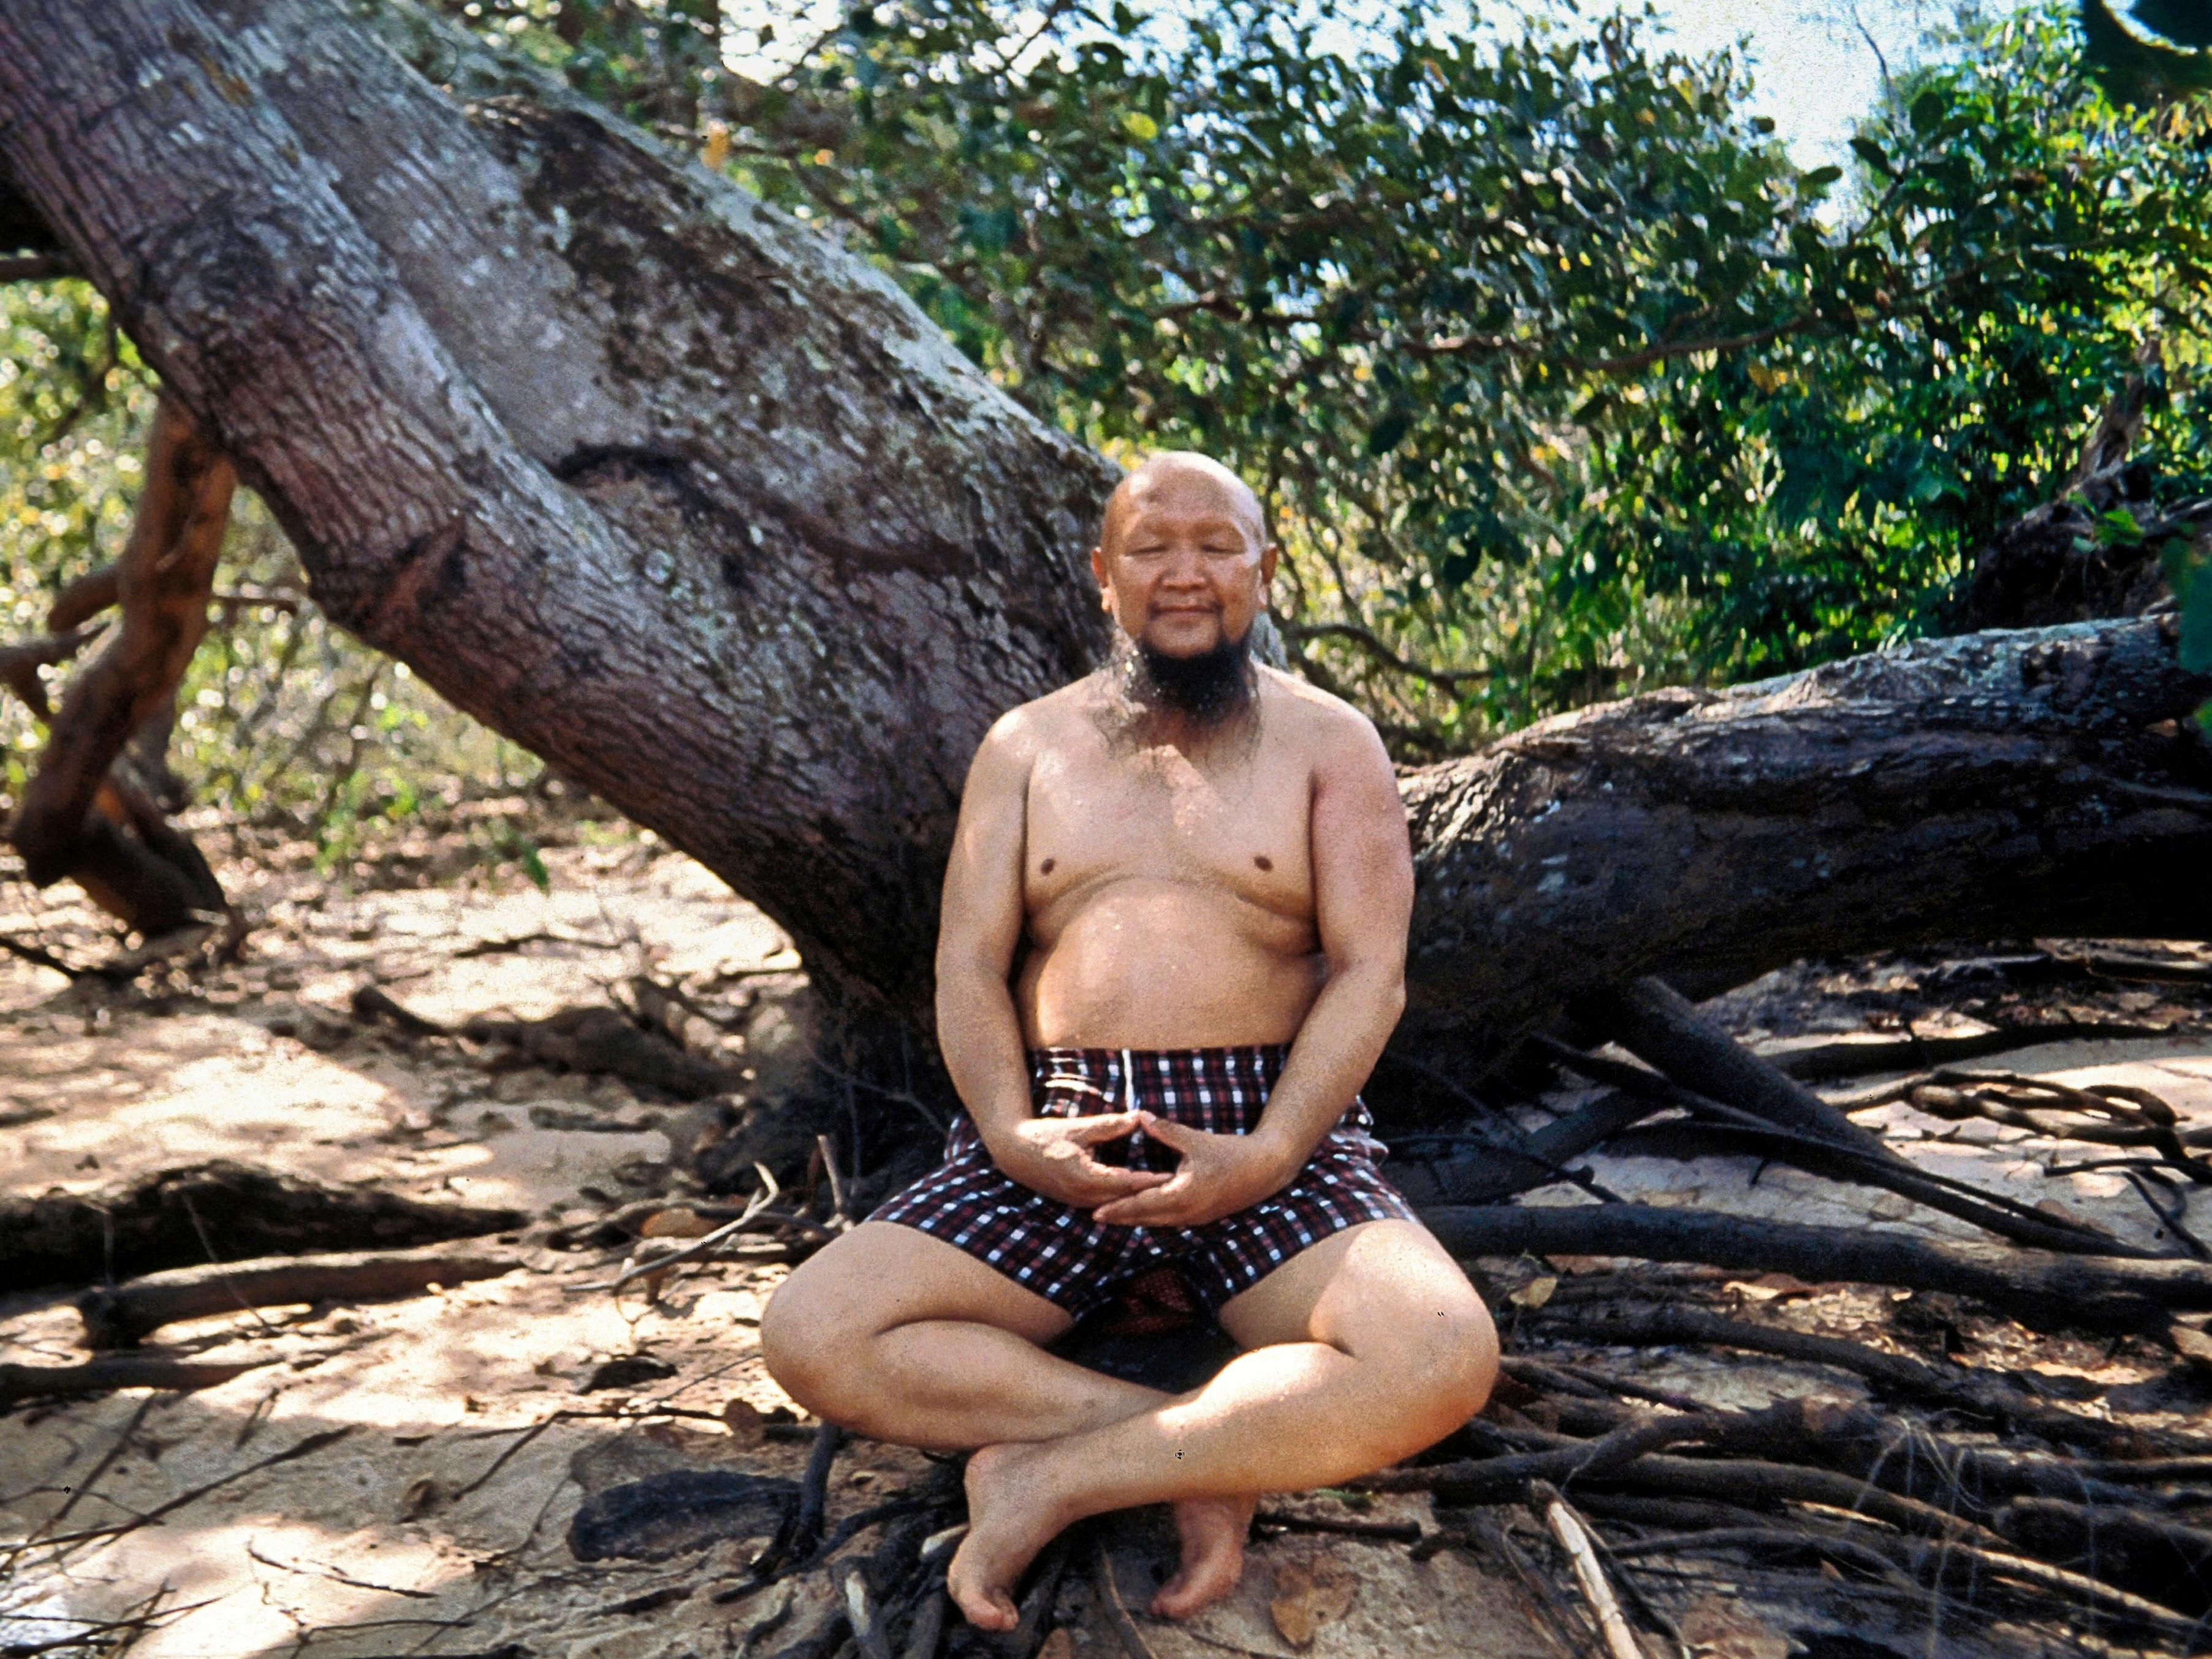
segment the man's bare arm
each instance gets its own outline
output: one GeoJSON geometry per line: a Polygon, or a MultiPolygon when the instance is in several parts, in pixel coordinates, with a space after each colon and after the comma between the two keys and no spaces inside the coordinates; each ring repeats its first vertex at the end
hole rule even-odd
{"type": "Polygon", "coordinates": [[[1023,863],[1025,854],[1026,794],[1032,756],[1015,714],[993,726],[970,763],[943,891],[936,970],[936,1012],[939,1045],[953,1085],[988,1143],[1030,1112],[1024,1041],[1008,980],[1024,928],[1023,863]]]}
{"type": "Polygon", "coordinates": [[[1138,1121],[1133,1112],[1062,1120],[1032,1116],[1024,1036],[1008,981],[1025,922],[1024,891],[1028,784],[1033,754],[1022,710],[994,725],[970,765],[943,893],[936,973],[936,1011],[939,1045],[951,1078],[994,1159],[1012,1179],[1066,1203],[1092,1206],[1161,1184],[1167,1176],[1103,1165],[1089,1148],[1132,1133],[1138,1121]]]}
{"type": "Polygon", "coordinates": [[[1101,1207],[1097,1218],[1115,1224],[1194,1225],[1249,1206],[1287,1186],[1347,1109],[1381,1054],[1405,1005],[1404,969],[1413,889],[1409,836],[1394,772],[1379,738],[1366,720],[1345,709],[1316,767],[1310,830],[1318,939],[1328,965],[1328,979],[1302,1026],[1257,1127],[1243,1138],[1211,1135],[1146,1114],[1145,1131],[1183,1155],[1182,1165],[1168,1186],[1101,1207]]]}
{"type": "Polygon", "coordinates": [[[1287,1182],[1347,1110],[1379,1059],[1405,1007],[1405,966],[1414,886],[1409,834],[1394,770],[1379,738],[1366,720],[1354,716],[1356,733],[1334,746],[1316,772],[1310,829],[1317,930],[1328,976],[1297,1036],[1256,1132],[1288,1165],[1287,1182]]]}

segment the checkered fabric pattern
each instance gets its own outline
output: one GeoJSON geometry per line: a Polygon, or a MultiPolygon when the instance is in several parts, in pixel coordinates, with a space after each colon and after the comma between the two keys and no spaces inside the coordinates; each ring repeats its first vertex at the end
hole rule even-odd
{"type": "MultiPolygon", "coordinates": [[[[1111,1226],[1019,1184],[999,1170],[969,1119],[960,1116],[949,1137],[945,1164],[878,1207],[871,1218],[911,1226],[954,1244],[1078,1317],[1112,1299],[1117,1286],[1162,1266],[1176,1268],[1212,1312],[1302,1251],[1339,1231],[1373,1219],[1412,1219],[1413,1211],[1376,1167],[1385,1155],[1364,1103],[1356,1101],[1291,1185],[1246,1211],[1194,1228],[1111,1226]]],[[[1030,1053],[1032,1098],[1039,1115],[1078,1116],[1139,1108],[1209,1133],[1239,1135],[1255,1127],[1288,1054],[1285,1045],[1153,1051],[1047,1048],[1030,1053]]],[[[1176,1154],[1139,1133],[1097,1149],[1102,1161],[1163,1171],[1176,1168],[1176,1154]]]]}

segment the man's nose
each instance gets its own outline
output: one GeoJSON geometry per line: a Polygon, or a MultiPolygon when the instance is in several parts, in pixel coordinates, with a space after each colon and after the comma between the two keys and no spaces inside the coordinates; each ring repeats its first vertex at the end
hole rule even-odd
{"type": "Polygon", "coordinates": [[[1206,574],[1202,555],[1193,550],[1185,550],[1171,555],[1162,577],[1164,585],[1178,588],[1200,587],[1206,586],[1206,574]]]}

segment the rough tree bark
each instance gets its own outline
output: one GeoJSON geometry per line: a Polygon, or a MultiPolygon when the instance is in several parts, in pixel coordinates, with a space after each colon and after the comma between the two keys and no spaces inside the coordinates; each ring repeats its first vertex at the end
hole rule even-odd
{"type": "MultiPolygon", "coordinates": [[[[555,88],[518,81],[463,39],[391,3],[342,11],[318,0],[0,0],[0,159],[159,369],[282,519],[331,614],[467,708],[700,858],[785,925],[830,988],[926,1023],[937,878],[967,757],[995,714],[1085,669],[1103,641],[1079,565],[1112,470],[1005,398],[864,262],[555,88]]],[[[1474,757],[1407,776],[1420,876],[1407,1051],[1480,1060],[1569,998],[1644,973],[1739,976],[1796,956],[1960,933],[2201,929],[2212,839],[2212,776],[2202,744],[2173,723],[2212,689],[2178,671],[2167,625],[2154,619],[1933,642],[1727,693],[1667,692],[1545,723],[1474,757]]]]}

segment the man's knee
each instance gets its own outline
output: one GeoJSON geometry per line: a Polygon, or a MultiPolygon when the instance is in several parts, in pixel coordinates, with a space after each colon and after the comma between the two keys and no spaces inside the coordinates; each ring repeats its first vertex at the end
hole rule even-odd
{"type": "Polygon", "coordinates": [[[774,1381],[800,1406],[825,1418],[831,1418],[837,1379],[851,1370],[850,1345],[857,1334],[842,1328],[833,1297],[823,1297],[803,1271],[780,1285],[763,1312],[759,1336],[763,1361],[774,1381]]]}
{"type": "Polygon", "coordinates": [[[1470,1291],[1464,1305],[1438,1312],[1433,1340],[1434,1421],[1442,1424],[1435,1437],[1450,1433],[1484,1408],[1490,1397],[1498,1370],[1499,1343],[1494,1323],[1481,1300],[1470,1291]]]}
{"type": "Polygon", "coordinates": [[[1478,1294],[1453,1266],[1449,1271],[1420,1273],[1385,1304],[1379,1299],[1352,1349],[1358,1357],[1374,1361],[1397,1395],[1395,1415],[1407,1437],[1425,1446],[1449,1434],[1481,1410],[1487,1402],[1498,1375],[1499,1344],[1494,1322],[1478,1294]]]}

